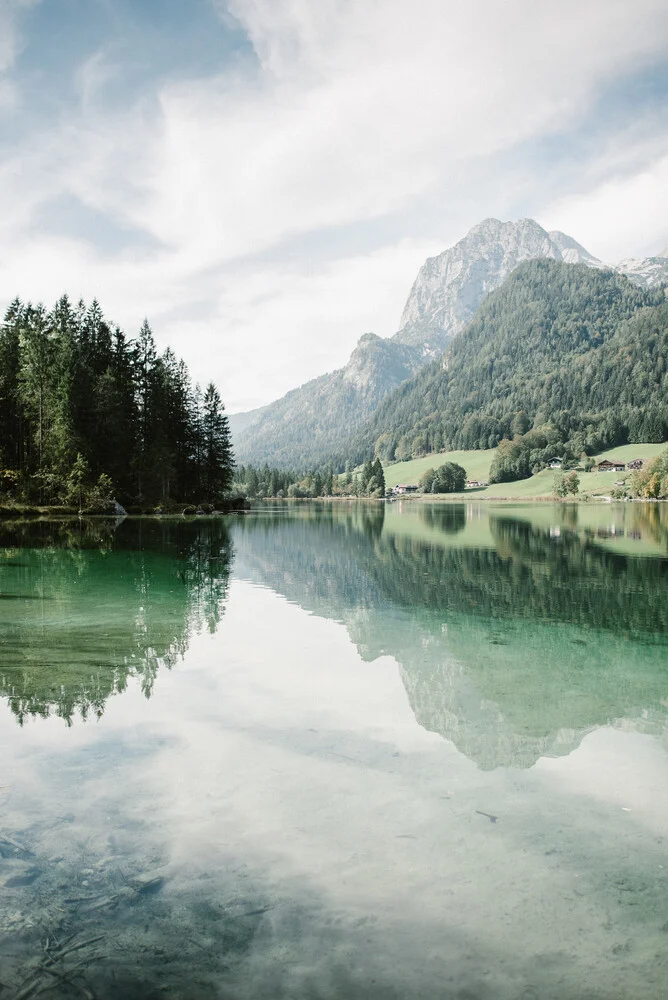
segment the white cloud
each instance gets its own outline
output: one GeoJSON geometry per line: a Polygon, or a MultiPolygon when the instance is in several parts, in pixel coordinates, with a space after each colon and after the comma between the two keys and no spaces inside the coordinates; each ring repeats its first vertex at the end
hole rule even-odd
{"type": "Polygon", "coordinates": [[[36,5],[41,0],[3,0],[0,4],[0,112],[15,109],[18,99],[18,93],[10,74],[22,44],[19,28],[20,17],[29,8],[36,5]]]}
{"type": "Polygon", "coordinates": [[[370,330],[386,337],[396,331],[407,292],[406,277],[415,273],[426,256],[440,249],[434,245],[404,242],[365,256],[351,257],[304,272],[277,265],[230,276],[222,280],[214,316],[206,320],[166,320],[164,332],[180,353],[189,354],[189,344],[203,341],[204,327],[210,324],[216,332],[206,340],[206,349],[193,360],[193,373],[204,382],[212,366],[220,372],[219,384],[231,412],[252,408],[258,399],[269,400],[315,376],[343,365],[362,332],[370,330]]]}
{"type": "MultiPolygon", "coordinates": [[[[499,180],[500,159],[524,143],[581,123],[606,85],[657,60],[668,42],[663,0],[582,0],[445,3],[441,0],[320,0],[234,0],[226,8],[248,32],[257,56],[210,79],[176,81],[114,113],[100,114],[106,79],[123,75],[105,56],[88,53],[78,72],[80,105],[68,107],[67,117],[44,125],[0,163],[0,278],[8,300],[16,293],[49,300],[68,287],[74,296],[96,294],[108,311],[133,330],[146,313],[195,369],[219,380],[230,409],[267,401],[298,383],[342,363],[349,348],[365,328],[391,334],[424,249],[434,252],[487,214],[505,215],[519,196],[516,173],[499,180]],[[61,197],[75,198],[116,226],[141,232],[152,251],[109,253],[102,232],[96,246],[42,231],[45,205],[61,197]],[[323,248],[335,232],[337,249],[314,266],[298,239],[307,234],[323,248]],[[383,219],[400,216],[407,244],[385,231],[383,219]],[[281,261],[281,246],[290,240],[293,256],[277,263],[250,263],[259,252],[281,261]],[[361,226],[365,227],[365,252],[355,242],[361,226]],[[486,181],[498,200],[491,206],[486,181]],[[420,230],[411,225],[419,211],[420,230]]],[[[596,252],[612,243],[603,194],[601,163],[595,176],[551,178],[552,204],[540,215],[546,197],[522,206],[522,213],[553,220],[596,252]]],[[[633,217],[660,183],[659,174],[644,187],[621,182],[616,231],[627,240],[619,255],[660,238],[662,226],[643,209],[639,225],[633,217]]],[[[638,175],[651,168],[642,158],[633,167],[638,175]]],[[[534,176],[528,186],[535,196],[541,178],[534,176]]]]}
{"type": "Polygon", "coordinates": [[[544,218],[549,227],[578,233],[578,238],[592,253],[611,263],[632,255],[645,256],[659,253],[668,240],[668,219],[666,215],[666,192],[668,188],[668,154],[649,165],[646,169],[628,175],[612,176],[590,190],[563,198],[546,210],[544,218]]]}
{"type": "Polygon", "coordinates": [[[171,86],[162,93],[163,128],[156,142],[151,191],[134,220],[169,244],[187,248],[195,260],[227,259],[274,244],[287,235],[377,217],[409,205],[412,200],[447,184],[463,161],[488,156],[581,116],[603,83],[666,45],[668,29],[661,29],[658,4],[651,0],[629,12],[625,4],[534,4],[521,0],[501,6],[485,2],[457,5],[428,0],[409,7],[402,1],[309,5],[299,0],[239,2],[232,7],[253,38],[265,72],[252,81],[237,78],[171,86]]]}

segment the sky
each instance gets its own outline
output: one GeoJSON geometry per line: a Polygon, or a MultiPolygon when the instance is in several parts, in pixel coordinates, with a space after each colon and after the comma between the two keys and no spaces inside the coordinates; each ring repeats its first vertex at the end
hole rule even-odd
{"type": "Polygon", "coordinates": [[[0,309],[16,296],[50,305],[61,295],[100,301],[105,313],[133,337],[147,316],[159,346],[170,346],[186,360],[196,380],[217,382],[229,413],[268,403],[306,380],[343,365],[362,332],[392,336],[419,266],[485,218],[534,218],[548,229],[562,229],[606,262],[658,253],[668,244],[668,15],[662,0],[305,0],[0,0],[0,309]]]}

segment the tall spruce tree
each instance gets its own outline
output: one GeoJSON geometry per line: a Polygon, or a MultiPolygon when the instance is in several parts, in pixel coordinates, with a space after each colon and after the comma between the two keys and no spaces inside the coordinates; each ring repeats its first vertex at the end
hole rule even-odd
{"type": "Polygon", "coordinates": [[[229,424],[218,390],[213,383],[208,383],[203,397],[201,422],[203,454],[202,459],[202,481],[204,492],[209,502],[213,502],[231,485],[234,465],[229,424]]]}

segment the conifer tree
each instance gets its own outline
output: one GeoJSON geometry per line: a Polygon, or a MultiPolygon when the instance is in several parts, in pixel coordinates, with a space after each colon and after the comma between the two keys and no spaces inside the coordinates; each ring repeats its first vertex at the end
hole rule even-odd
{"type": "Polygon", "coordinates": [[[213,383],[209,383],[205,391],[202,407],[203,460],[202,467],[204,492],[212,502],[231,485],[234,466],[229,425],[218,390],[213,383]]]}
{"type": "Polygon", "coordinates": [[[373,477],[376,483],[376,488],[381,491],[384,496],[386,488],[384,473],[380,458],[376,458],[372,468],[373,477]]]}

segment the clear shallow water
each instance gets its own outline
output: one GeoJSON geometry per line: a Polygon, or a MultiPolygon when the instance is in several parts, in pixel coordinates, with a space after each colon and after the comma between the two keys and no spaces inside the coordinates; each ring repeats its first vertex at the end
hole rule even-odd
{"type": "Polygon", "coordinates": [[[232,520],[0,524],[0,997],[113,997],[527,1000],[653,1000],[668,993],[668,740],[668,519],[663,505],[584,507],[405,504],[272,507],[232,520]]]}

